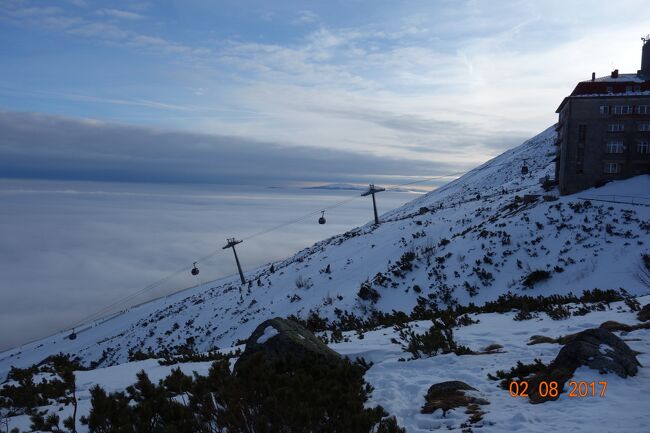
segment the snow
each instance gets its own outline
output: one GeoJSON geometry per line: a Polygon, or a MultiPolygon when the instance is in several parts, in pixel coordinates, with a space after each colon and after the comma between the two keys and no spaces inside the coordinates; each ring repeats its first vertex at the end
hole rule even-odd
{"type": "MultiPolygon", "coordinates": [[[[137,380],[136,375],[141,371],[145,371],[152,382],[156,383],[170,374],[173,369],[180,368],[183,373],[191,376],[195,373],[206,376],[212,363],[208,362],[186,363],[167,366],[161,366],[156,359],[126,363],[115,366],[87,371],[75,371],[77,389],[76,390],[78,403],[77,428],[78,433],[85,433],[88,429],[78,421],[80,417],[89,414],[91,407],[91,396],[90,391],[94,386],[99,386],[109,392],[123,391],[137,380]]],[[[21,431],[29,431],[31,422],[28,415],[10,418],[10,430],[17,426],[21,431]]],[[[41,408],[55,412],[62,420],[72,415],[73,409],[72,405],[54,405],[41,408]]]]}
{"type": "MultiPolygon", "coordinates": [[[[585,316],[573,316],[566,320],[554,321],[546,317],[520,322],[513,322],[514,313],[474,315],[481,323],[457,329],[454,334],[459,343],[476,350],[491,343],[498,343],[504,346],[503,353],[484,355],[459,355],[449,354],[405,362],[397,361],[405,354],[388,343],[383,354],[379,353],[382,343],[394,336],[392,330],[377,331],[365,334],[364,339],[331,346],[336,350],[346,353],[345,346],[358,346],[373,347],[373,365],[365,377],[375,388],[369,405],[381,404],[389,413],[396,415],[400,424],[410,433],[448,428],[460,432],[460,426],[467,418],[463,408],[455,409],[443,419],[441,411],[428,415],[420,414],[426,392],[432,384],[449,380],[461,380],[478,390],[491,404],[481,408],[486,412],[480,432],[524,431],[529,432],[567,431],[584,432],[633,432],[650,431],[650,413],[647,408],[647,388],[650,384],[650,370],[642,367],[637,376],[623,379],[614,374],[603,375],[584,366],[577,370],[572,380],[591,382],[608,381],[605,397],[574,398],[563,393],[558,401],[534,405],[530,404],[527,399],[511,397],[508,392],[498,387],[498,382],[487,379],[487,374],[514,367],[519,360],[528,364],[538,357],[547,364],[554,359],[562,346],[555,344],[543,344],[532,346],[526,344],[532,335],[541,334],[555,337],[594,327],[607,320],[614,320],[624,323],[635,323],[634,314],[626,310],[621,303],[615,303],[611,310],[591,313],[585,316]]],[[[637,330],[622,337],[632,349],[643,353],[637,356],[642,365],[650,365],[650,330],[637,330]]],[[[650,297],[645,297],[641,303],[649,303],[650,297]]]]}
{"type": "MultiPolygon", "coordinates": [[[[618,77],[614,78],[610,75],[599,77],[594,80],[597,82],[629,82],[642,83],[646,81],[646,80],[635,73],[631,73],[621,74],[619,72],[618,77]]],[[[590,80],[584,82],[592,82],[590,80]]]]}
{"type": "Polygon", "coordinates": [[[257,340],[257,344],[263,344],[273,337],[279,334],[279,333],[274,327],[269,325],[265,329],[263,333],[257,340]]]}
{"type": "Polygon", "coordinates": [[[604,355],[608,355],[612,353],[613,351],[613,350],[610,345],[604,344],[600,344],[598,349],[600,354],[604,355]]]}
{"type": "MultiPolygon", "coordinates": [[[[331,348],[353,360],[360,356],[374,363],[364,377],[374,388],[368,406],[381,405],[410,433],[421,433],[437,430],[462,432],[461,425],[468,419],[464,407],[449,411],[444,418],[440,410],[428,415],[420,413],[428,387],[436,383],[449,380],[461,380],[478,390],[474,395],[487,399],[491,404],[481,407],[485,414],[483,420],[474,429],[485,433],[515,431],[545,433],[549,431],[602,432],[650,432],[650,413],[647,409],[647,390],[650,385],[650,368],[640,368],[637,376],[623,379],[614,374],[602,374],[586,367],[578,368],[572,380],[590,382],[608,381],[604,397],[570,397],[565,393],[556,401],[533,405],[524,398],[514,398],[505,390],[498,387],[498,381],[489,380],[487,374],[515,366],[517,361],[528,363],[537,357],[547,364],[553,360],[561,348],[558,344],[526,345],[532,335],[540,334],[555,337],[588,329],[610,320],[628,324],[635,323],[635,314],[622,302],[615,302],[605,311],[595,311],[583,316],[572,316],[565,320],[555,321],[542,314],[538,319],[516,322],[512,319],[516,313],[471,315],[479,323],[454,329],[454,334],[458,343],[477,350],[495,342],[504,346],[500,353],[459,356],[448,354],[404,362],[398,359],[407,357],[398,344],[391,343],[391,339],[399,339],[398,332],[390,327],[365,332],[360,340],[355,332],[344,333],[351,341],[329,345],[331,348]]],[[[144,370],[155,384],[178,366],[186,374],[207,375],[211,363],[207,362],[160,366],[156,360],[146,360],[93,370],[76,372],[79,416],[87,415],[90,409],[90,389],[97,384],[108,391],[120,391],[135,382],[137,372],[144,370]]],[[[619,334],[633,350],[639,352],[638,359],[642,365],[650,365],[650,329],[642,329],[619,334]]],[[[28,416],[10,418],[10,428],[29,429],[28,416]]],[[[50,406],[62,419],[70,415],[72,407],[50,406]]],[[[432,323],[428,321],[411,322],[412,329],[424,332],[432,323]]],[[[269,325],[263,335],[269,338],[276,330],[269,325]]],[[[650,295],[639,299],[642,305],[650,302],[650,295]]],[[[87,428],[78,424],[78,432],[85,433],[87,428]]]]}
{"type": "Polygon", "coordinates": [[[593,93],[572,95],[567,98],[579,98],[602,97],[610,97],[633,96],[650,96],[650,91],[625,91],[627,92],[607,93],[593,93]]]}

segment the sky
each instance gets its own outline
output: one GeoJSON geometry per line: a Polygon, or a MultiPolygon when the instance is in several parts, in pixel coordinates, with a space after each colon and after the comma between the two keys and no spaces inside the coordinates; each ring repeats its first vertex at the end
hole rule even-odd
{"type": "MultiPolygon", "coordinates": [[[[165,153],[172,147],[184,152],[219,149],[216,143],[199,143],[196,133],[256,141],[261,147],[298,146],[328,151],[343,150],[376,157],[433,162],[432,170],[453,165],[466,169],[541,131],[556,121],[554,110],[578,81],[589,78],[592,70],[603,76],[614,68],[634,72],[640,67],[641,37],[649,32],[650,10],[643,1],[627,0],[624,7],[607,1],[374,1],[169,1],[118,1],[72,0],[66,1],[2,0],[0,8],[0,107],[15,125],[30,131],[32,123],[64,122],[69,129],[112,128],[129,137],[137,126],[147,136],[175,132],[174,143],[165,142],[165,153]]],[[[87,155],[88,141],[75,140],[70,130],[63,145],[57,142],[30,149],[20,140],[3,141],[2,152],[14,155],[14,145],[47,158],[52,151],[63,157],[81,155],[103,159],[106,155],[87,155]]],[[[137,144],[152,159],[158,158],[156,142],[137,144]]],[[[34,177],[33,168],[18,166],[8,176],[34,177]]],[[[56,178],[63,176],[57,158],[48,167],[56,178]]],[[[132,164],[147,164],[149,158],[131,159],[132,164]]],[[[76,180],[80,173],[72,169],[70,176],[76,180]]],[[[121,148],[113,156],[126,157],[121,148]]],[[[177,173],[170,173],[170,182],[176,181],[177,173]]],[[[114,178],[131,175],[118,171],[114,178]]]]}
{"type": "MultiPolygon", "coordinates": [[[[279,198],[266,187],[296,187],[326,183],[395,184],[467,170],[551,126],[556,120],[555,109],[578,81],[609,74],[614,68],[633,73],[640,67],[641,37],[650,32],[650,10],[644,1],[509,1],[449,0],[407,1],[360,0],[336,1],[200,1],[0,0],[0,201],[0,315],[7,324],[20,322],[20,331],[0,337],[0,349],[55,330],[94,306],[125,294],[189,257],[189,250],[200,252],[235,232],[284,221],[320,200],[279,198]],[[182,199],[204,191],[236,194],[237,199],[182,199]],[[210,225],[208,215],[218,215],[219,223],[210,225]],[[186,245],[189,230],[196,248],[186,245]],[[276,210],[265,213],[271,201],[276,210]]],[[[332,232],[302,233],[296,241],[286,239],[298,234],[287,230],[255,246],[254,264],[281,258],[332,232]]],[[[365,217],[348,214],[337,230],[366,222],[365,217]]]]}

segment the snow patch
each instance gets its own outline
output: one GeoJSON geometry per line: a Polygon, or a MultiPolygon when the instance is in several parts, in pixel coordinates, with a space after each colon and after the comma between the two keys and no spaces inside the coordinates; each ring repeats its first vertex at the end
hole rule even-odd
{"type": "Polygon", "coordinates": [[[264,332],[257,340],[257,344],[263,344],[273,337],[279,334],[279,333],[274,327],[269,325],[265,328],[264,332]]]}
{"type": "Polygon", "coordinates": [[[614,349],[610,346],[607,344],[600,344],[598,349],[600,354],[606,356],[606,357],[610,357],[611,354],[614,353],[614,349]]]}

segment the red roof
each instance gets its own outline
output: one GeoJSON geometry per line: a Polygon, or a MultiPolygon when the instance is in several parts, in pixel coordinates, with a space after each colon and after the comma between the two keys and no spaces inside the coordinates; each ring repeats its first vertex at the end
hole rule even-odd
{"type": "Polygon", "coordinates": [[[636,74],[620,74],[615,78],[610,76],[602,77],[591,80],[579,82],[571,94],[562,101],[556,112],[560,111],[562,107],[570,97],[614,97],[626,95],[634,96],[639,95],[645,96],[650,94],[650,79],[643,78],[636,74]]]}

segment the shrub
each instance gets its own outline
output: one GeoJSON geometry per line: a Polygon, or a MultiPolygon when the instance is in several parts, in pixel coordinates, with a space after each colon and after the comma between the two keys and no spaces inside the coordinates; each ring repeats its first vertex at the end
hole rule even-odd
{"type": "Polygon", "coordinates": [[[295,285],[297,289],[308,289],[312,287],[312,283],[311,282],[308,278],[306,279],[301,275],[299,275],[296,279],[295,281],[295,285]]]}
{"type": "Polygon", "coordinates": [[[542,179],[541,183],[542,189],[547,192],[553,189],[555,182],[552,181],[548,175],[547,175],[542,179]]]}
{"type": "Polygon", "coordinates": [[[496,371],[495,375],[488,373],[487,377],[491,380],[497,380],[501,379],[500,387],[507,390],[511,382],[515,380],[520,381],[525,379],[532,375],[537,374],[545,370],[547,366],[539,359],[534,359],[533,363],[528,364],[524,364],[520,361],[517,361],[516,367],[511,368],[509,372],[502,370],[496,371]]]}
{"type": "Polygon", "coordinates": [[[412,359],[418,359],[424,356],[429,357],[453,352],[458,355],[474,353],[468,347],[457,344],[454,339],[452,328],[435,320],[429,330],[422,334],[418,334],[409,329],[400,331],[400,338],[407,343],[401,348],[412,355],[412,359]]]}
{"type": "Polygon", "coordinates": [[[157,385],[151,382],[144,372],[139,373],[135,384],[128,387],[126,393],[107,393],[98,386],[91,390],[92,408],[88,417],[83,420],[90,433],[130,432],[141,433],[188,432],[206,433],[227,432],[239,433],[250,432],[312,432],[404,433],[393,418],[386,418],[388,414],[380,406],[365,408],[372,389],[362,378],[369,365],[362,362],[354,363],[346,359],[339,362],[329,362],[315,355],[299,358],[290,357],[271,362],[260,353],[238,366],[236,374],[231,374],[227,361],[214,362],[207,376],[186,376],[178,369],[157,385]]]}
{"type": "Polygon", "coordinates": [[[553,320],[562,320],[570,317],[571,316],[571,312],[570,311],[567,307],[562,305],[559,305],[546,311],[547,315],[553,320]]]}
{"type": "Polygon", "coordinates": [[[361,285],[357,295],[359,298],[365,301],[369,301],[373,303],[377,302],[381,296],[379,292],[371,286],[369,282],[366,281],[361,285]]]}
{"type": "Polygon", "coordinates": [[[546,280],[550,278],[551,276],[550,272],[545,270],[536,270],[531,272],[523,279],[522,283],[525,287],[530,288],[534,287],[534,285],[538,283],[546,280]]]}
{"type": "MultiPolygon", "coordinates": [[[[76,404],[76,398],[74,393],[75,385],[75,377],[72,371],[79,370],[87,370],[79,361],[68,355],[62,353],[50,356],[38,364],[24,369],[12,367],[6,378],[16,383],[3,386],[0,390],[0,409],[6,409],[6,413],[10,416],[29,413],[37,407],[48,405],[51,400],[65,404],[76,404]],[[34,376],[39,373],[50,373],[37,382],[34,376]]],[[[47,411],[41,417],[46,426],[53,428],[54,424],[47,424],[47,411]]],[[[31,421],[38,424],[42,419],[38,418],[31,421]]]]}

